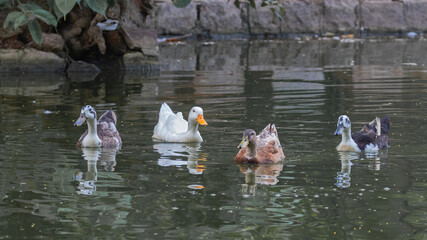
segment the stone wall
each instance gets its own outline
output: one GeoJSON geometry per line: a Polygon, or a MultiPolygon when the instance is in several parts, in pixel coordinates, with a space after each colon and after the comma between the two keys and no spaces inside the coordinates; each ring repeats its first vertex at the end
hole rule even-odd
{"type": "Polygon", "coordinates": [[[283,22],[267,7],[259,7],[261,1],[257,1],[257,9],[241,4],[240,9],[235,7],[232,0],[194,0],[190,5],[183,9],[177,8],[168,0],[157,0],[156,9],[152,17],[159,35],[178,35],[191,33],[207,35],[211,37],[229,35],[262,35],[269,34],[281,36],[296,34],[350,33],[363,35],[391,33],[403,33],[411,31],[427,31],[427,0],[401,0],[397,1],[387,0],[279,0],[276,9],[283,7],[285,11],[282,15],[283,22]]]}
{"type": "Polygon", "coordinates": [[[275,71],[279,70],[286,71],[292,69],[302,69],[306,68],[315,69],[351,68],[363,66],[374,66],[379,68],[386,67],[391,69],[412,68],[422,68],[427,66],[427,59],[425,55],[427,48],[427,40],[397,39],[378,40],[374,39],[362,39],[364,40],[340,41],[330,40],[314,41],[275,40],[227,41],[218,41],[210,45],[205,45],[201,42],[186,42],[182,44],[165,44],[160,47],[160,59],[162,70],[167,71],[221,71],[225,74],[233,74],[246,71],[275,71]]]}

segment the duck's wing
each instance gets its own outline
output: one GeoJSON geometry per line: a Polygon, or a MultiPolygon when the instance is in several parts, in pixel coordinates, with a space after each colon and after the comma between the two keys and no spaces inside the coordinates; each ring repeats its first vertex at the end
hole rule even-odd
{"type": "MultiPolygon", "coordinates": [[[[381,135],[385,135],[388,134],[389,131],[391,126],[391,122],[389,118],[386,116],[384,116],[384,117],[380,119],[381,129],[381,135]]],[[[366,124],[365,125],[362,129],[362,131],[367,132],[367,133],[371,131],[377,132],[377,124],[373,123],[374,121],[373,122],[366,124]]]]}
{"type": "Polygon", "coordinates": [[[358,146],[360,150],[365,150],[366,146],[370,144],[375,144],[374,142],[377,136],[376,133],[375,129],[370,129],[366,126],[360,131],[352,133],[352,137],[354,141],[358,146]]]}
{"type": "Polygon", "coordinates": [[[178,113],[170,115],[165,124],[169,132],[177,134],[178,133],[182,133],[186,132],[188,128],[188,124],[186,120],[183,117],[182,113],[180,112],[178,112],[178,113]]]}
{"type": "Polygon", "coordinates": [[[391,127],[391,123],[390,119],[386,116],[385,115],[382,119],[381,117],[381,132],[382,136],[384,134],[388,134],[389,131],[391,127]]]}
{"type": "Polygon", "coordinates": [[[102,122],[113,123],[115,126],[117,123],[117,119],[116,115],[113,110],[109,110],[107,111],[100,117],[98,121],[99,123],[102,122]]]}
{"type": "Polygon", "coordinates": [[[285,156],[283,152],[283,150],[278,139],[273,135],[268,138],[263,139],[262,141],[258,143],[257,148],[257,158],[263,163],[275,163],[285,158],[285,156]]]}
{"type": "Polygon", "coordinates": [[[261,132],[259,135],[260,138],[267,138],[271,136],[271,135],[275,135],[278,139],[278,133],[276,128],[274,124],[268,124],[261,132]]]}
{"type": "Polygon", "coordinates": [[[167,121],[169,117],[169,116],[174,115],[174,114],[170,107],[164,102],[161,107],[160,109],[158,123],[155,127],[160,129],[163,128],[163,127],[167,121]]]}
{"type": "Polygon", "coordinates": [[[377,136],[377,124],[366,124],[359,132],[355,132],[351,135],[353,139],[361,150],[365,150],[367,146],[371,144],[379,149],[386,148],[390,146],[390,139],[388,135],[391,125],[391,120],[386,116],[380,119],[381,127],[381,135],[377,136]]]}
{"type": "Polygon", "coordinates": [[[113,147],[120,146],[122,142],[121,138],[118,131],[116,127],[117,122],[117,118],[115,114],[112,110],[109,110],[103,114],[99,119],[97,126],[98,135],[102,142],[103,147],[113,147]]]}
{"type": "Polygon", "coordinates": [[[381,135],[376,137],[374,143],[376,146],[377,144],[378,149],[384,149],[389,147],[391,143],[390,138],[388,135],[384,134],[381,135]]]}
{"type": "Polygon", "coordinates": [[[155,126],[154,131],[153,138],[160,139],[164,140],[174,138],[176,134],[182,133],[187,131],[188,125],[187,121],[183,119],[183,116],[181,112],[175,114],[167,104],[163,103],[159,113],[159,120],[157,125],[155,126]]]}
{"type": "Polygon", "coordinates": [[[274,142],[275,144],[274,146],[277,148],[281,147],[280,141],[279,139],[277,130],[274,124],[268,124],[261,132],[257,137],[258,137],[258,140],[261,145],[262,146],[271,142],[274,142]]]}
{"type": "Polygon", "coordinates": [[[276,128],[274,124],[268,124],[261,132],[257,137],[257,158],[266,163],[269,162],[277,162],[285,158],[282,147],[279,140],[276,128]]]}

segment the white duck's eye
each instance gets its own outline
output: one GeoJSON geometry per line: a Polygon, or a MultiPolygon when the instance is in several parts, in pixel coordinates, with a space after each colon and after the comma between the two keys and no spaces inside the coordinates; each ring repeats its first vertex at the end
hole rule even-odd
{"type": "Polygon", "coordinates": [[[195,112],[195,110],[192,111],[195,112]]]}
{"type": "Polygon", "coordinates": [[[252,135],[254,135],[253,131],[251,134],[252,135]]]}

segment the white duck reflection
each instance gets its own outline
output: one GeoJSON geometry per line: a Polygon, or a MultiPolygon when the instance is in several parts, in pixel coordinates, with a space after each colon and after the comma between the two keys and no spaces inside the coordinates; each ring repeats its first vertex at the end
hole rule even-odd
{"type": "Polygon", "coordinates": [[[188,169],[190,174],[202,174],[206,167],[198,162],[206,161],[206,157],[207,157],[205,153],[201,153],[200,149],[201,147],[200,143],[185,143],[187,144],[179,143],[157,143],[153,145],[154,150],[158,152],[161,156],[158,160],[158,165],[166,167],[171,166],[175,166],[180,167],[186,165],[188,169]]]}
{"type": "Polygon", "coordinates": [[[382,151],[371,153],[366,153],[365,155],[366,159],[370,161],[368,167],[369,170],[373,170],[378,171],[381,169],[381,160],[386,160],[388,157],[388,149],[382,151]]]}
{"type": "Polygon", "coordinates": [[[351,161],[357,159],[361,158],[360,157],[359,153],[355,152],[339,152],[341,163],[341,169],[337,174],[336,181],[335,185],[340,188],[346,188],[350,187],[351,183],[351,166],[353,165],[351,161]]]}
{"type": "Polygon", "coordinates": [[[106,171],[114,171],[116,164],[116,155],[117,149],[97,148],[82,148],[82,154],[83,158],[87,161],[87,172],[77,172],[73,177],[73,179],[79,182],[79,186],[77,188],[77,193],[84,195],[92,195],[96,190],[96,186],[95,184],[97,180],[97,165],[98,161],[101,166],[103,166],[106,171]]]}
{"type": "Polygon", "coordinates": [[[275,185],[280,181],[276,178],[280,175],[280,173],[283,169],[284,163],[268,164],[258,164],[252,165],[237,163],[236,165],[240,168],[240,172],[245,174],[245,184],[242,184],[242,193],[250,196],[254,196],[256,191],[256,184],[267,185],[275,185]]]}
{"type": "Polygon", "coordinates": [[[378,151],[380,152],[371,153],[343,152],[339,152],[341,163],[341,168],[340,172],[337,172],[336,182],[335,185],[340,188],[349,188],[351,185],[351,168],[353,164],[352,161],[357,160],[361,160],[358,165],[358,167],[363,166],[362,162],[368,163],[367,168],[370,170],[379,171],[381,168],[381,159],[388,156],[388,151],[378,151]]]}

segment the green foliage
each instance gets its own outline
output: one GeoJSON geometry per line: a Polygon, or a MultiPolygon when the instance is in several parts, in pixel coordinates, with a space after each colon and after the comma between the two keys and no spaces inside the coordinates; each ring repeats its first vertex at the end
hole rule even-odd
{"type": "Polygon", "coordinates": [[[75,0],[54,0],[54,9],[55,13],[58,18],[64,17],[65,20],[65,16],[72,10],[75,5],[77,1],[75,0]]]}
{"type": "Polygon", "coordinates": [[[42,32],[39,20],[50,26],[56,27],[59,20],[63,18],[66,20],[66,16],[75,6],[77,3],[81,8],[81,3],[82,1],[84,6],[89,8],[95,12],[104,15],[108,7],[113,7],[117,0],[45,0],[49,7],[49,11],[42,8],[38,5],[31,1],[24,4],[17,0],[0,0],[0,8],[15,9],[20,11],[13,11],[8,14],[3,24],[3,28],[13,31],[23,26],[27,25],[32,38],[36,43],[40,45],[42,41],[42,32]]]}
{"type": "Polygon", "coordinates": [[[283,7],[280,7],[280,13],[274,8],[270,8],[270,9],[280,20],[282,22],[284,21],[282,17],[282,16],[285,12],[283,7]]]}
{"type": "MultiPolygon", "coordinates": [[[[256,4],[254,0],[249,0],[250,5],[252,8],[256,8],[256,4]]],[[[263,0],[263,2],[264,2],[264,1],[263,0]]]]}
{"type": "Polygon", "coordinates": [[[183,8],[187,6],[191,3],[191,0],[172,0],[172,3],[178,8],[183,8]]]}
{"type": "Polygon", "coordinates": [[[110,8],[114,7],[115,3],[115,1],[113,0],[107,0],[108,6],[110,8]]]}
{"type": "Polygon", "coordinates": [[[10,8],[13,4],[13,0],[0,0],[0,9],[6,8],[10,8]]]}
{"type": "Polygon", "coordinates": [[[108,1],[106,0],[86,0],[86,2],[91,9],[96,12],[101,14],[101,15],[105,16],[105,12],[108,6],[108,1]]]}
{"type": "Polygon", "coordinates": [[[7,16],[3,24],[3,28],[5,29],[16,30],[16,26],[15,22],[17,22],[19,23],[23,21],[19,19],[21,19],[26,16],[22,12],[14,11],[15,12],[10,12],[7,16]]]}
{"type": "Polygon", "coordinates": [[[31,36],[35,42],[39,45],[42,43],[42,33],[41,28],[39,22],[34,19],[33,19],[28,22],[28,28],[31,35],[31,36]]]}
{"type": "Polygon", "coordinates": [[[54,16],[49,12],[45,10],[42,9],[38,9],[33,11],[34,16],[35,16],[39,19],[46,23],[46,24],[51,25],[56,27],[57,23],[55,16],[54,16]]]}

